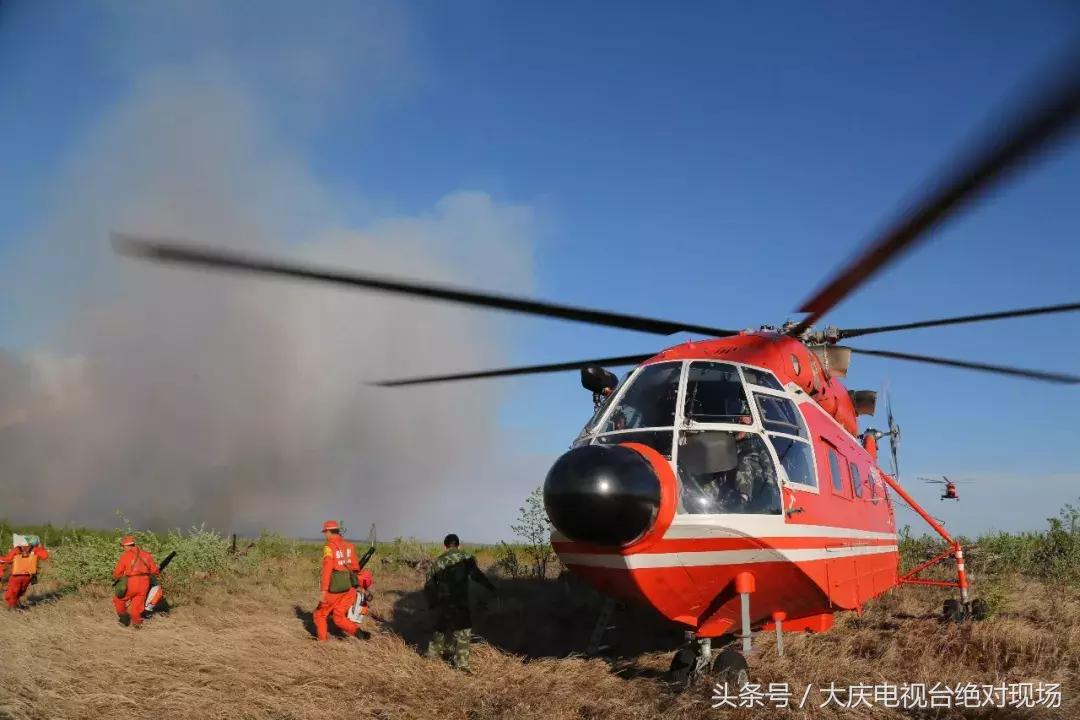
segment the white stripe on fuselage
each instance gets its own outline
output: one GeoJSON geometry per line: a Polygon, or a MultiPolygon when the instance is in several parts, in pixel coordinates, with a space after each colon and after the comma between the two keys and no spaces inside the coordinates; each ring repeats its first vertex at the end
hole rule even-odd
{"type": "Polygon", "coordinates": [[[897,540],[894,532],[873,531],[844,527],[791,523],[784,522],[781,516],[742,514],[725,514],[721,515],[677,515],[664,535],[664,539],[710,538],[717,537],[818,537],[864,539],[897,540]]]}
{"type": "Polygon", "coordinates": [[[799,549],[781,548],[661,553],[644,553],[629,555],[582,553],[560,553],[559,558],[566,565],[601,567],[622,569],[691,567],[786,562],[793,563],[898,552],[898,545],[840,546],[832,548],[811,548],[799,549]]]}
{"type": "MultiPolygon", "coordinates": [[[[783,518],[757,515],[728,515],[677,515],[663,536],[664,540],[678,539],[748,537],[767,539],[773,537],[793,538],[798,537],[819,537],[859,540],[897,540],[897,535],[893,532],[872,531],[845,527],[784,523],[783,518]]],[[[558,531],[553,531],[551,538],[552,542],[568,543],[573,541],[558,531]]]]}

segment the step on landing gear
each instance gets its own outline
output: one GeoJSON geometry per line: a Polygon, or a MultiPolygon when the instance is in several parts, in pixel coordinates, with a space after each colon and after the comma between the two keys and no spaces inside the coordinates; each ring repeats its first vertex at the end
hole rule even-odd
{"type": "Polygon", "coordinates": [[[740,689],[749,682],[747,658],[732,644],[714,655],[711,638],[699,638],[688,632],[686,644],[676,652],[670,665],[668,679],[679,690],[687,689],[700,679],[707,678],[712,684],[727,684],[729,688],[740,689]]]}

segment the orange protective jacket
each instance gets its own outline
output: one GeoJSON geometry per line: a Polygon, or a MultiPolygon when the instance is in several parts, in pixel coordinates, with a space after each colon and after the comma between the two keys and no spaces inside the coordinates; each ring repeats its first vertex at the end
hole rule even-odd
{"type": "Polygon", "coordinates": [[[31,549],[30,558],[23,558],[21,554],[17,548],[13,548],[5,555],[0,560],[0,566],[8,564],[12,564],[12,576],[21,575],[32,575],[36,574],[39,568],[39,561],[49,560],[49,553],[45,548],[38,546],[31,549]]]}
{"type": "Polygon", "coordinates": [[[159,569],[150,553],[133,546],[123,551],[112,573],[115,580],[125,576],[129,577],[159,574],[159,569]]]}
{"type": "Polygon", "coordinates": [[[359,571],[359,559],[356,552],[355,546],[339,537],[332,537],[324,547],[321,568],[321,575],[320,590],[324,593],[328,593],[330,585],[332,571],[359,571]]]}

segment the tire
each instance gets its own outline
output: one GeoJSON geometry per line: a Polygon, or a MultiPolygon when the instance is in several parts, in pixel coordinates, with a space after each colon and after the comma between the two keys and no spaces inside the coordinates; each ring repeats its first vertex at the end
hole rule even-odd
{"type": "Polygon", "coordinates": [[[975,621],[981,621],[986,619],[989,614],[989,608],[986,602],[983,599],[979,598],[972,601],[971,604],[970,616],[975,621]]]}
{"type": "Polygon", "coordinates": [[[712,673],[714,681],[719,684],[727,682],[729,688],[740,690],[749,682],[748,665],[745,655],[733,648],[727,648],[717,655],[712,664],[712,673]]]}
{"type": "Polygon", "coordinates": [[[958,600],[950,598],[944,602],[941,621],[948,622],[961,623],[965,615],[963,606],[958,600]]]}
{"type": "Polygon", "coordinates": [[[685,647],[680,649],[674,654],[669,668],[668,677],[668,681],[681,690],[687,689],[692,683],[694,679],[693,674],[696,663],[696,657],[690,649],[685,647]]]}

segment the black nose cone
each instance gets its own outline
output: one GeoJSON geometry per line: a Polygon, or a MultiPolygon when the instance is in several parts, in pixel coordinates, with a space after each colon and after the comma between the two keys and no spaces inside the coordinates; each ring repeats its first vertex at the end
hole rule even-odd
{"type": "Polygon", "coordinates": [[[548,516],[555,528],[572,540],[610,546],[626,545],[638,539],[651,527],[657,516],[660,504],[660,482],[649,461],[632,449],[616,446],[590,445],[573,449],[561,456],[548,473],[544,486],[544,501],[548,516]]]}

